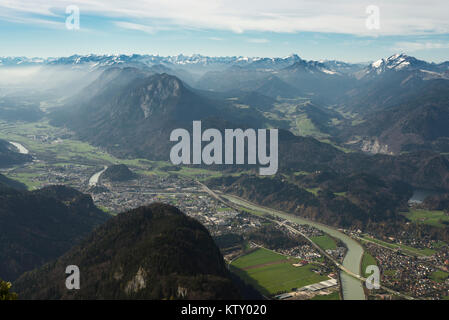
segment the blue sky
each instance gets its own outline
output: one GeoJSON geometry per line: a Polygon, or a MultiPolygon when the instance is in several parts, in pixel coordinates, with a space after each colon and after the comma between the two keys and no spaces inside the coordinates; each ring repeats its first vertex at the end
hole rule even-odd
{"type": "Polygon", "coordinates": [[[196,53],[215,56],[285,56],[293,52],[306,59],[334,59],[353,62],[373,61],[400,51],[426,60],[438,62],[449,60],[449,2],[437,0],[417,1],[410,0],[382,1],[349,0],[295,1],[278,0],[274,2],[263,0],[236,1],[232,0],[144,0],[124,1],[118,0],[100,1],[83,0],[77,1],[3,0],[0,4],[0,56],[16,56],[45,57],[66,56],[74,54],[128,54],[132,53],[170,55],[183,54],[188,55],[196,53]],[[66,7],[75,4],[80,10],[80,30],[70,30],[66,28],[66,7]]]}

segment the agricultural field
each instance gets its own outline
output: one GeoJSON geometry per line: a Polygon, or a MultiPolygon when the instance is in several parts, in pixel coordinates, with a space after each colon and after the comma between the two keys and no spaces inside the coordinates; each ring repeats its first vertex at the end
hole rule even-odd
{"type": "Polygon", "coordinates": [[[430,277],[433,281],[440,283],[445,281],[449,277],[449,273],[448,272],[440,271],[442,270],[438,270],[434,272],[433,272],[430,277]]]}
{"type": "Polygon", "coordinates": [[[409,212],[402,213],[406,218],[413,222],[420,223],[443,228],[449,225],[449,215],[447,215],[442,211],[437,211],[417,209],[410,209],[409,212]]]}
{"type": "Polygon", "coordinates": [[[327,249],[335,250],[337,246],[335,241],[329,235],[325,234],[321,236],[311,237],[311,240],[324,250],[329,250],[327,249]]]}
{"type": "Polygon", "coordinates": [[[259,265],[276,262],[281,261],[287,261],[288,257],[263,248],[259,248],[254,251],[234,261],[233,266],[241,269],[245,269],[249,267],[253,267],[259,265]]]}
{"type": "Polygon", "coordinates": [[[306,136],[321,136],[321,132],[317,129],[311,120],[305,115],[300,115],[296,120],[297,131],[299,135],[306,136]]]}
{"type": "Polygon", "coordinates": [[[299,261],[296,259],[287,257],[269,250],[263,248],[259,248],[254,251],[233,261],[230,267],[231,271],[235,273],[246,282],[252,285],[264,295],[271,296],[282,292],[286,292],[290,291],[294,288],[298,288],[329,279],[328,277],[319,274],[312,271],[315,267],[312,263],[301,267],[294,267],[293,264],[299,261]]]}
{"type": "Polygon", "coordinates": [[[410,255],[417,256],[429,256],[433,255],[436,251],[432,249],[428,248],[424,248],[422,249],[416,248],[402,244],[392,243],[373,238],[366,236],[361,238],[362,243],[367,242],[377,243],[378,244],[385,247],[393,249],[401,249],[403,253],[410,255]]]}
{"type": "Polygon", "coordinates": [[[266,216],[268,214],[259,211],[247,208],[243,206],[239,206],[239,208],[240,210],[248,213],[251,214],[262,217],[266,216]]]}

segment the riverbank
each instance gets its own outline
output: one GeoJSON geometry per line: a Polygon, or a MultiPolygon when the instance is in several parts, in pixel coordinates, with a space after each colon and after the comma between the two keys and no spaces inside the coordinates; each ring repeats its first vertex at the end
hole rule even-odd
{"type": "MultiPolygon", "coordinates": [[[[237,205],[245,207],[249,209],[277,216],[297,224],[310,225],[342,241],[347,246],[348,251],[340,268],[346,270],[356,276],[360,276],[360,265],[364,250],[360,244],[345,234],[329,226],[302,218],[283,212],[277,210],[256,205],[238,197],[234,196],[221,194],[220,196],[237,205]]],[[[343,295],[344,300],[365,300],[366,298],[361,281],[343,271],[340,272],[343,295]]]]}

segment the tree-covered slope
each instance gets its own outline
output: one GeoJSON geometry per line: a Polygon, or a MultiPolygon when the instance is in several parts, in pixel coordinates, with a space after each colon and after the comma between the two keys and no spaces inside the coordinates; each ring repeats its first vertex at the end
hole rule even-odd
{"type": "Polygon", "coordinates": [[[61,255],[86,236],[97,226],[105,222],[110,216],[95,207],[90,196],[84,194],[74,189],[62,186],[53,186],[34,191],[20,191],[3,186],[0,191],[0,278],[9,281],[14,280],[23,273],[39,266],[61,255]]]}
{"type": "Polygon", "coordinates": [[[25,274],[14,283],[13,289],[18,292],[20,299],[200,299],[239,298],[238,291],[232,282],[221,253],[206,229],[199,223],[172,206],[157,203],[119,214],[93,232],[87,239],[55,261],[48,264],[41,268],[25,274]],[[65,270],[68,265],[76,265],[80,268],[81,285],[79,290],[67,290],[65,286],[66,275],[65,270]]]}

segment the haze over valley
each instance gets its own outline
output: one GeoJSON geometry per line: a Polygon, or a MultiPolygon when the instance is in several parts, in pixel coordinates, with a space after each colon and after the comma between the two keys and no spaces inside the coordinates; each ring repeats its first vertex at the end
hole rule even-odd
{"type": "MultiPolygon", "coordinates": [[[[12,282],[12,290],[25,299],[449,299],[449,62],[431,63],[400,52],[373,62],[351,63],[333,60],[306,60],[295,54],[277,58],[191,55],[162,56],[147,54],[113,55],[76,55],[54,58],[0,57],[0,279],[12,282]],[[225,129],[278,129],[278,169],[275,175],[259,175],[259,164],[223,164],[175,165],[170,162],[170,132],[181,127],[192,133],[192,122],[201,121],[202,129],[216,129],[225,137],[225,129]],[[64,287],[66,265],[74,264],[87,273],[82,291],[68,292],[64,287]],[[373,290],[366,287],[367,266],[379,266],[381,287],[373,290]]],[[[251,156],[246,145],[245,160],[251,156]]]]}

